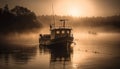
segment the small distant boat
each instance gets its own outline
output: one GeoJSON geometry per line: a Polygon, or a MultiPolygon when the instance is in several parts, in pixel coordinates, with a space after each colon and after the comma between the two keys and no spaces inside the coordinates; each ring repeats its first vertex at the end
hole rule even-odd
{"type": "Polygon", "coordinates": [[[72,28],[71,27],[67,27],[65,23],[66,23],[66,20],[65,19],[61,19],[63,20],[59,20],[62,22],[62,26],[60,26],[50,25],[50,34],[40,34],[40,36],[39,41],[40,45],[51,46],[56,46],[54,45],[58,46],[63,45],[61,46],[66,46],[71,44],[72,42],[73,44],[73,40],[74,38],[72,32],[71,34],[72,28]]]}
{"type": "Polygon", "coordinates": [[[97,32],[89,31],[88,32],[88,33],[93,35],[97,35],[97,32]]]}

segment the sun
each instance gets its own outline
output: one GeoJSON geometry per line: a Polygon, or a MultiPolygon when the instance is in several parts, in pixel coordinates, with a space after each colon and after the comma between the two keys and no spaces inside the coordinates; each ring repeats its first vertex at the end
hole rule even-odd
{"type": "Polygon", "coordinates": [[[74,7],[71,7],[70,11],[69,9],[69,15],[76,17],[79,17],[80,15],[79,9],[74,7]]]}

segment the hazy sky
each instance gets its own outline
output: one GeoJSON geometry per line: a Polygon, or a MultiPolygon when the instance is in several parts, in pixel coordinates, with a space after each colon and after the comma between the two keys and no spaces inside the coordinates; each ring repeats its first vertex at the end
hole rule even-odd
{"type": "Polygon", "coordinates": [[[18,5],[26,7],[33,11],[38,15],[51,15],[52,10],[51,6],[52,8],[52,2],[54,6],[54,10],[55,14],[60,15],[65,15],[80,16],[108,16],[116,14],[120,14],[120,0],[0,0],[0,7],[2,7],[6,4],[7,4],[12,8],[16,5],[18,5]]]}

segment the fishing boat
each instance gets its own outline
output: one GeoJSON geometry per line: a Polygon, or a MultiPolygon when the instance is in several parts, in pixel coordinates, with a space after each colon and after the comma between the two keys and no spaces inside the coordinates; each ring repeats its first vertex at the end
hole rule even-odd
{"type": "Polygon", "coordinates": [[[40,45],[47,46],[67,46],[72,44],[73,42],[74,36],[73,38],[72,29],[73,28],[66,26],[66,19],[62,19],[60,20],[62,24],[62,26],[55,26],[55,24],[53,24],[51,25],[50,23],[50,34],[40,34],[39,43],[40,45]]]}

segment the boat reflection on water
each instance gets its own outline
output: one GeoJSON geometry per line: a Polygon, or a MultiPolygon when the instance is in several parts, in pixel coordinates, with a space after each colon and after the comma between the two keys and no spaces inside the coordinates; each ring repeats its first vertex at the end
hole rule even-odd
{"type": "Polygon", "coordinates": [[[40,46],[40,52],[45,53],[49,52],[50,54],[50,69],[60,69],[58,68],[62,69],[66,69],[66,67],[67,67],[69,66],[65,66],[69,63],[71,63],[71,59],[73,51],[73,49],[70,45],[66,46],[62,46],[58,45],[50,47],[48,46],[44,46],[40,45],[39,48],[40,46]]]}

